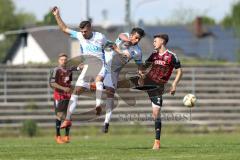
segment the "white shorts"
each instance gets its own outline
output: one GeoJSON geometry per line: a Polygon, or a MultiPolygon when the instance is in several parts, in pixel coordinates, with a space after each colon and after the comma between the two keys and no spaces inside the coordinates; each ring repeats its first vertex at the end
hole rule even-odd
{"type": "Polygon", "coordinates": [[[117,85],[119,76],[119,72],[106,72],[106,74],[103,82],[104,84],[104,86],[109,87],[116,89],[117,89],[117,85]]]}
{"type": "Polygon", "coordinates": [[[89,85],[90,87],[90,82],[94,82],[97,75],[98,76],[102,76],[104,79],[106,72],[106,70],[104,62],[94,62],[90,60],[85,60],[88,62],[84,63],[84,66],[81,73],[78,78],[76,82],[76,85],[74,86],[79,86],[90,89],[89,85]]]}
{"type": "Polygon", "coordinates": [[[152,102],[152,108],[157,108],[161,109],[162,106],[155,104],[152,102]]]}

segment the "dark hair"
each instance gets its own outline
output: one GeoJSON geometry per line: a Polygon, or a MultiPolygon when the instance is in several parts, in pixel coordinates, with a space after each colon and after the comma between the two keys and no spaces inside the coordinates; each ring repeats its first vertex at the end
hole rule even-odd
{"type": "Polygon", "coordinates": [[[145,36],[145,33],[143,29],[136,27],[137,28],[133,28],[131,32],[131,34],[138,33],[139,34],[141,38],[145,36]]]}
{"type": "Polygon", "coordinates": [[[79,24],[79,28],[82,29],[86,27],[91,27],[91,22],[89,21],[83,21],[79,24]]]}
{"type": "Polygon", "coordinates": [[[57,56],[60,58],[61,57],[68,57],[67,54],[63,53],[61,53],[57,56]]]}
{"type": "Polygon", "coordinates": [[[169,39],[168,35],[166,34],[157,34],[153,36],[155,37],[153,38],[160,38],[164,40],[164,45],[166,45],[168,43],[169,39]]]}

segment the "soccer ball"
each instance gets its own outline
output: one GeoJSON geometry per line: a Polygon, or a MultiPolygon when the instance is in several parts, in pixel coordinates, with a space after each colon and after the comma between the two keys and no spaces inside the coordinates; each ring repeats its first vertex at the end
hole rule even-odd
{"type": "Polygon", "coordinates": [[[184,96],[183,101],[184,106],[186,106],[190,108],[195,106],[197,99],[195,95],[192,94],[188,94],[184,96]]]}

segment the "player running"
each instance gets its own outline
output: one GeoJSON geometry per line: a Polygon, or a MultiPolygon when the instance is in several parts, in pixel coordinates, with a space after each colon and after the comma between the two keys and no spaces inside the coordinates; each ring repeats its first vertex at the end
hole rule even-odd
{"type": "Polygon", "coordinates": [[[106,52],[106,68],[107,70],[106,75],[104,81],[104,85],[106,89],[107,96],[106,103],[106,112],[104,124],[102,131],[106,134],[108,132],[109,124],[111,117],[114,104],[114,95],[116,88],[117,90],[117,85],[119,74],[121,70],[124,66],[126,64],[131,60],[133,59],[138,66],[139,70],[141,70],[142,64],[142,51],[138,44],[141,39],[141,38],[145,36],[145,33],[143,29],[139,28],[133,28],[130,34],[128,33],[121,33],[116,40],[116,45],[112,46],[113,50],[109,51],[111,52],[106,52]]]}
{"type": "MultiPolygon", "coordinates": [[[[99,67],[96,66],[93,70],[97,71],[94,78],[96,83],[96,115],[100,115],[102,108],[101,109],[102,102],[101,98],[102,100],[103,81],[105,73],[105,66],[103,48],[107,41],[105,37],[102,33],[92,31],[91,23],[88,21],[82,21],[79,26],[80,30],[80,32],[75,31],[66,26],[64,22],[62,20],[60,16],[59,9],[55,6],[52,11],[52,13],[54,16],[61,30],[65,33],[69,35],[73,38],[78,39],[80,43],[82,52],[83,55],[87,55],[86,60],[89,60],[94,58],[98,60],[100,60],[102,65],[99,67]]],[[[86,76],[86,75],[89,70],[91,71],[90,66],[88,64],[84,64],[82,71],[76,83],[76,86],[71,96],[67,114],[66,118],[64,122],[61,126],[61,128],[63,128],[70,127],[72,123],[71,122],[71,116],[75,109],[77,105],[78,95],[79,95],[85,91],[86,89],[90,89],[90,84],[88,79],[90,75],[86,76]]],[[[95,65],[91,65],[92,68],[95,65]]]]}
{"type": "Polygon", "coordinates": [[[165,84],[167,83],[172,73],[174,68],[175,68],[177,73],[175,78],[171,86],[170,92],[172,96],[173,95],[175,94],[177,85],[179,82],[182,76],[182,71],[180,62],[177,56],[166,48],[166,44],[167,44],[169,39],[167,34],[158,34],[154,36],[154,38],[153,45],[155,50],[146,61],[145,66],[145,68],[149,68],[151,66],[150,70],[146,73],[146,76],[139,79],[139,83],[142,85],[152,85],[159,86],[155,88],[157,89],[152,89],[147,91],[150,99],[152,103],[152,115],[155,122],[155,131],[156,137],[154,142],[153,149],[160,149],[160,144],[161,124],[161,119],[160,112],[162,105],[162,100],[163,102],[162,96],[165,84]]]}
{"type": "Polygon", "coordinates": [[[68,143],[70,140],[69,134],[70,130],[70,127],[65,128],[65,136],[61,137],[60,133],[60,129],[61,121],[65,119],[67,111],[69,100],[71,96],[71,88],[72,74],[72,70],[67,69],[66,66],[67,58],[68,58],[66,54],[62,53],[60,54],[59,55],[58,62],[59,66],[54,68],[55,69],[51,70],[50,77],[50,86],[55,89],[54,90],[54,106],[56,117],[56,135],[55,139],[58,144],[68,143]]]}

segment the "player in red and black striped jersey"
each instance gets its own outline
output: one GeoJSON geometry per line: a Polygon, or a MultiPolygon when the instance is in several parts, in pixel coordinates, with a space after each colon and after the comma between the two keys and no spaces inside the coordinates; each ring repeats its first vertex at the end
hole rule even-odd
{"type": "Polygon", "coordinates": [[[68,105],[71,95],[71,89],[72,73],[73,69],[68,69],[66,68],[67,58],[68,58],[66,54],[62,53],[59,56],[58,60],[59,66],[51,70],[50,77],[50,86],[55,89],[54,90],[54,95],[53,93],[54,101],[54,106],[56,117],[56,142],[61,144],[62,143],[66,143],[70,141],[69,135],[70,127],[66,128],[65,131],[65,136],[63,137],[60,136],[60,131],[61,121],[65,119],[67,111],[68,105]]]}
{"type": "Polygon", "coordinates": [[[159,34],[154,36],[154,40],[153,44],[154,48],[154,51],[146,61],[145,66],[145,68],[149,68],[150,69],[145,75],[141,75],[144,76],[139,80],[139,84],[144,85],[152,85],[161,86],[154,89],[152,89],[147,91],[149,96],[152,103],[152,111],[153,117],[155,121],[155,126],[156,138],[154,144],[153,149],[159,149],[160,147],[161,122],[160,109],[162,105],[162,95],[164,88],[165,85],[168,81],[173,71],[173,69],[176,69],[177,73],[175,78],[172,84],[170,92],[173,96],[175,94],[176,88],[182,76],[182,71],[180,62],[177,56],[166,48],[166,44],[168,43],[168,39],[169,39],[167,34],[159,34]]]}

